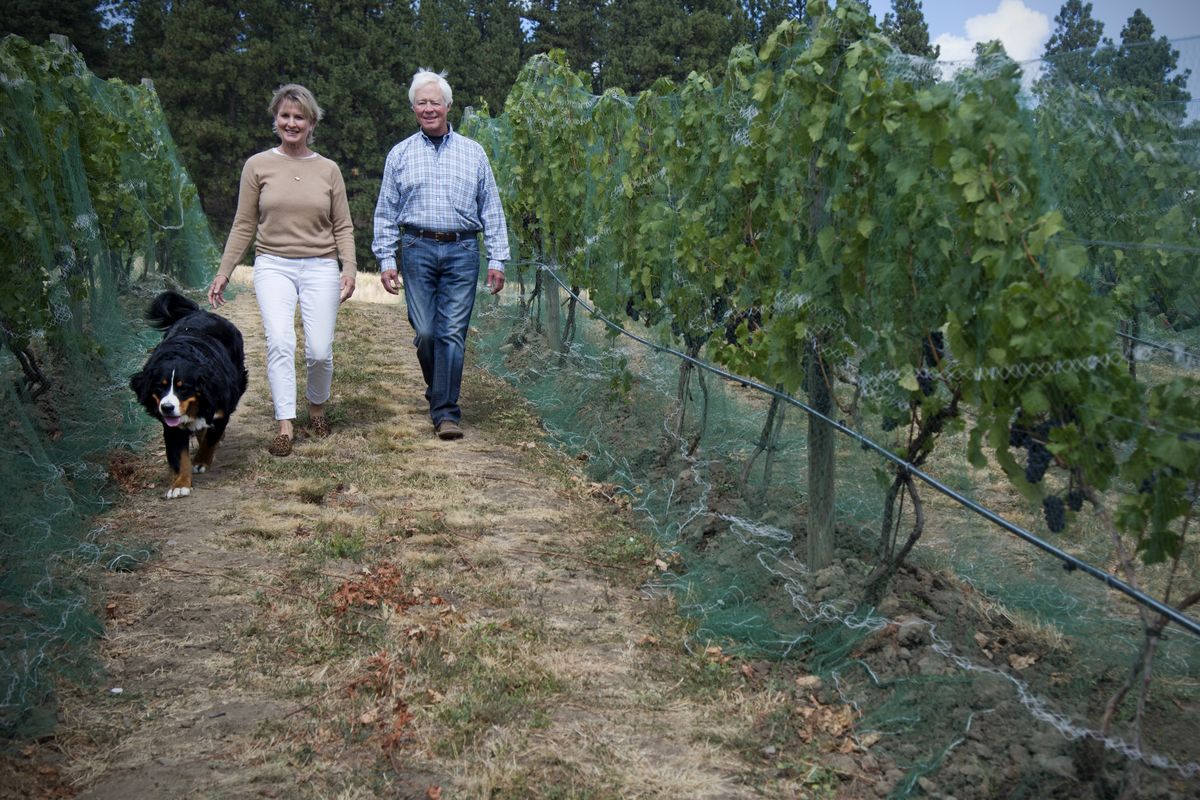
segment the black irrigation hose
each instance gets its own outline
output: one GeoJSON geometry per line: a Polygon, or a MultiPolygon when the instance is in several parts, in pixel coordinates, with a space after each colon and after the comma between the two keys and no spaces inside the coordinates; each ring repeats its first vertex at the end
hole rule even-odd
{"type": "Polygon", "coordinates": [[[564,290],[586,310],[609,327],[657,351],[671,354],[730,381],[756,389],[793,405],[833,427],[917,477],[932,488],[961,505],[1063,562],[1064,569],[1069,572],[1080,570],[1146,607],[1166,617],[1194,635],[1200,637],[1200,622],[1144,593],[1105,571],[1071,555],[960,494],[856,431],[824,415],[791,396],[753,380],[738,376],[669,347],[655,343],[628,330],[608,318],[573,292],[548,265],[532,262],[528,262],[549,273],[564,290]]]}

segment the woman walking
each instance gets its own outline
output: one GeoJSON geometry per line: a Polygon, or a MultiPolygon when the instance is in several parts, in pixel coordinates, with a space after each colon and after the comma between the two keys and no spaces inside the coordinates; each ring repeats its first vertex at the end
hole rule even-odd
{"type": "Polygon", "coordinates": [[[321,438],[332,432],[324,407],[330,396],[333,370],[332,345],[338,307],[355,292],[356,265],[353,232],[344,182],[337,164],[311,150],[314,131],[323,114],[312,93],[302,85],[288,84],[275,91],[268,108],[280,145],[251,156],[243,166],[236,214],[216,276],[207,293],[214,308],[224,303],[223,292],[235,267],[252,240],[256,241],[253,282],[263,322],[267,348],[267,375],[279,430],[268,448],[271,455],[286,456],[292,452],[297,401],[296,395],[294,315],[299,304],[304,335],[307,372],[306,391],[310,432],[321,438]]]}

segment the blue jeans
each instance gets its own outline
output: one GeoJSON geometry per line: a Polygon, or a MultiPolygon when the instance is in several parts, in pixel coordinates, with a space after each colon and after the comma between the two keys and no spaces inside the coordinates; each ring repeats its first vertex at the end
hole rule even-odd
{"type": "Polygon", "coordinates": [[[434,426],[447,419],[461,422],[461,410],[458,404],[464,362],[465,342],[473,307],[480,270],[480,253],[477,238],[470,238],[456,242],[442,242],[404,234],[399,260],[409,322],[415,332],[414,343],[427,389],[425,394],[434,426]]]}

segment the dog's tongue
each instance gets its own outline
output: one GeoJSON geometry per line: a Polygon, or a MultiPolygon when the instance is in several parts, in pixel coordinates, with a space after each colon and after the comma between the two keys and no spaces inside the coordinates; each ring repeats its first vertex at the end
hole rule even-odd
{"type": "Polygon", "coordinates": [[[180,417],[177,416],[173,417],[168,416],[164,416],[163,420],[166,425],[170,427],[174,427],[180,425],[180,417]]]}

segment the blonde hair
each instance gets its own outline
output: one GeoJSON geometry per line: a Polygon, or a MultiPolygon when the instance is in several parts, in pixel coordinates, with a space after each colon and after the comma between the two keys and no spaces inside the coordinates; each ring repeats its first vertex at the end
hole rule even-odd
{"type": "Polygon", "coordinates": [[[444,101],[447,107],[452,106],[452,90],[445,77],[446,72],[438,73],[426,68],[420,68],[414,75],[408,93],[408,98],[412,106],[416,91],[427,84],[437,84],[443,96],[444,101]]]}
{"type": "Polygon", "coordinates": [[[272,119],[272,131],[278,136],[277,127],[274,120],[283,104],[288,101],[296,104],[311,124],[307,137],[307,143],[311,144],[314,140],[315,129],[318,123],[323,117],[324,112],[318,104],[312,92],[304,86],[297,84],[286,84],[276,89],[268,106],[268,110],[272,119]]]}

